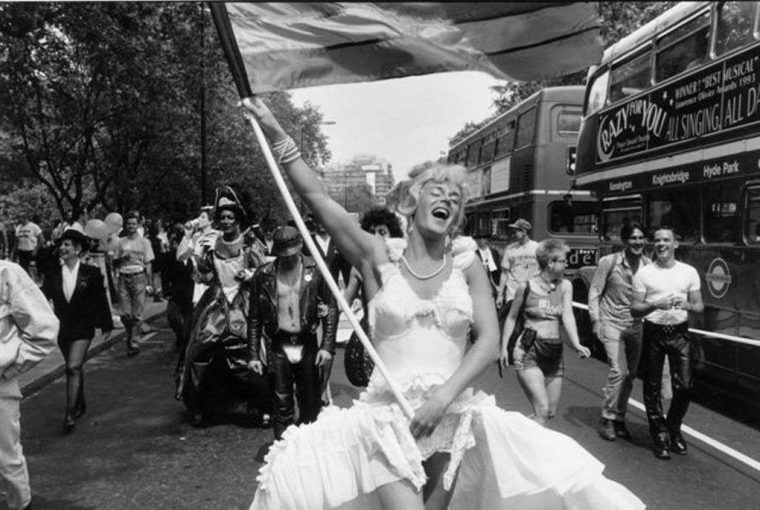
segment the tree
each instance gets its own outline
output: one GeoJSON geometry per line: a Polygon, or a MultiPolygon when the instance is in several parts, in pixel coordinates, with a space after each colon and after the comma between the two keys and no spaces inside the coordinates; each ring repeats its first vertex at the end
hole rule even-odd
{"type": "MultiPolygon", "coordinates": [[[[675,5],[678,2],[653,2],[599,2],[599,9],[601,20],[601,34],[606,46],[613,44],[641,26],[645,24],[675,5]]],[[[584,83],[586,74],[585,70],[565,76],[537,81],[515,82],[508,82],[502,85],[496,85],[491,88],[495,95],[494,106],[499,114],[507,111],[539,90],[550,86],[579,85],[584,83]]]]}
{"type": "MultiPolygon", "coordinates": [[[[197,211],[200,201],[200,89],[205,85],[207,96],[209,182],[253,188],[251,209],[266,211],[274,207],[276,193],[268,173],[250,171],[250,167],[265,169],[260,151],[253,148],[250,132],[234,105],[237,101],[216,34],[204,3],[113,3],[80,3],[0,4],[0,103],[9,106],[0,110],[0,161],[19,181],[42,182],[61,214],[73,208],[101,203],[109,210],[139,209],[144,213],[186,218],[197,211]]],[[[289,132],[302,134],[305,158],[315,164],[330,159],[325,140],[319,129],[321,115],[313,107],[295,108],[286,92],[271,95],[270,104],[289,132]]]]}

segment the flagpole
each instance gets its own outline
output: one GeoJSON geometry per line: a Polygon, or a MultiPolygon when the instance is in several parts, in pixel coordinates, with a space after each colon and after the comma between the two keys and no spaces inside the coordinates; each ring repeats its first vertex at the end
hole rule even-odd
{"type": "Polygon", "coordinates": [[[334,296],[341,310],[345,313],[358,337],[375,365],[376,369],[380,371],[405,415],[411,420],[414,415],[414,411],[396,383],[392,378],[386,367],[349,306],[318,250],[303,220],[278,168],[271,150],[263,132],[258,123],[251,115],[247,115],[276,184],[300,233],[306,245],[310,251],[321,273],[334,296]]]}
{"type": "MultiPolygon", "coordinates": [[[[288,189],[272,153],[271,149],[259,124],[251,115],[246,115],[249,121],[266,160],[271,173],[291,215],[319,270],[335,298],[341,310],[345,313],[364,348],[386,381],[388,386],[401,409],[410,421],[414,418],[414,411],[398,385],[394,380],[352,311],[335,281],[332,277],[309,232],[288,189]]],[[[216,2],[208,2],[232,75],[241,99],[253,96],[250,85],[246,77],[242,59],[233,36],[225,4],[216,2]]]]}

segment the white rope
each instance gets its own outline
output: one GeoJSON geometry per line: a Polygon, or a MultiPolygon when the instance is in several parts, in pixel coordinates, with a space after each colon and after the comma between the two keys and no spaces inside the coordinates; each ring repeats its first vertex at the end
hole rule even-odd
{"type": "MultiPolygon", "coordinates": [[[[712,332],[694,328],[689,328],[689,332],[701,335],[707,337],[722,339],[738,343],[760,347],[760,341],[742,337],[712,332]]],[[[573,306],[580,309],[588,310],[588,306],[585,304],[577,302],[573,302],[573,306]]]]}
{"type": "Polygon", "coordinates": [[[259,124],[251,115],[247,115],[276,184],[303,239],[316,263],[319,270],[336,299],[339,306],[346,315],[358,337],[375,365],[385,379],[391,391],[405,415],[412,421],[415,412],[402,393],[399,386],[392,379],[382,360],[379,356],[350,308],[338,286],[332,277],[311,236],[297,208],[275,161],[270,147],[259,124]]]}

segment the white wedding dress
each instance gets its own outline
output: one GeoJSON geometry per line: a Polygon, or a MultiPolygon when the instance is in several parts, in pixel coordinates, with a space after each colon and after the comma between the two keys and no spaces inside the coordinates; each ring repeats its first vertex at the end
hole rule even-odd
{"type": "MultiPolygon", "coordinates": [[[[427,479],[421,462],[437,452],[449,452],[451,460],[443,479],[446,488],[454,487],[449,509],[554,509],[601,510],[645,508],[642,502],[623,486],[602,476],[603,465],[571,438],[545,428],[516,412],[508,412],[496,407],[494,397],[467,389],[452,403],[432,435],[416,441],[409,431],[409,422],[394,399],[380,373],[374,371],[367,389],[349,409],[326,408],[315,423],[287,428],[281,440],[274,443],[257,478],[259,484],[251,508],[272,510],[340,508],[381,509],[375,490],[379,486],[404,479],[420,489],[427,479]]],[[[397,264],[405,246],[402,239],[389,240],[390,262],[380,267],[382,288],[369,304],[369,319],[374,346],[415,410],[420,406],[435,387],[443,383],[457,369],[466,351],[473,307],[463,271],[475,260],[474,242],[468,239],[455,243],[453,271],[432,300],[418,298],[401,273],[397,264]]]]}

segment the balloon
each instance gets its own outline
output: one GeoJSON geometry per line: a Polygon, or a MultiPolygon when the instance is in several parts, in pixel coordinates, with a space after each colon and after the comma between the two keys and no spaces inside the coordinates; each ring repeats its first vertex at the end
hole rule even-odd
{"type": "Polygon", "coordinates": [[[119,213],[113,212],[108,214],[105,218],[105,224],[108,235],[118,233],[122,229],[123,223],[123,218],[119,213]]]}
{"type": "Polygon", "coordinates": [[[85,225],[84,232],[88,237],[96,239],[102,242],[105,242],[108,236],[108,232],[107,225],[103,221],[96,219],[90,219],[85,225]]]}

